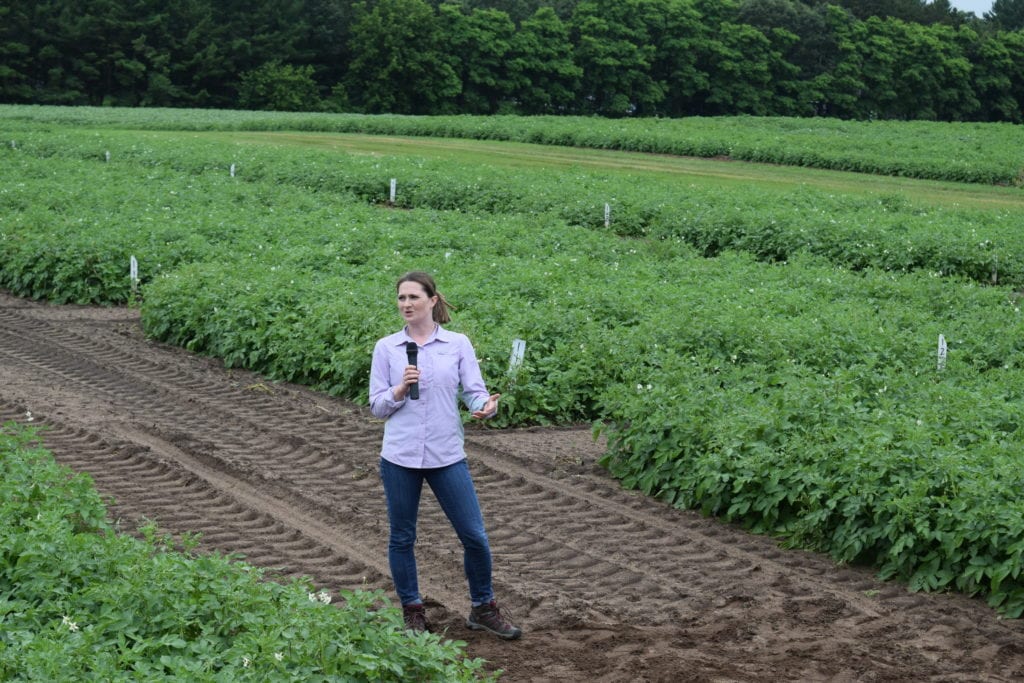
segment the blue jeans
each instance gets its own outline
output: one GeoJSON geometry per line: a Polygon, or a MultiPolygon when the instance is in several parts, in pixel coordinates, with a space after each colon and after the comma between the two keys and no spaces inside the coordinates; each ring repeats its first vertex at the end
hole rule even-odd
{"type": "Polygon", "coordinates": [[[416,540],[418,511],[423,482],[427,482],[462,543],[464,568],[469,588],[471,602],[475,605],[489,602],[493,599],[492,578],[492,558],[481,512],[466,460],[442,468],[416,469],[402,467],[381,458],[380,470],[386,498],[390,525],[388,556],[393,581],[401,604],[406,605],[421,602],[414,549],[416,540]]]}

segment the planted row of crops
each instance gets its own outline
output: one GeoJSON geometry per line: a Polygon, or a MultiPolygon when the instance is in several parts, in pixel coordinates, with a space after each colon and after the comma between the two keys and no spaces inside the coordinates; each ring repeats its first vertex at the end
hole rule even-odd
{"type": "MultiPolygon", "coordinates": [[[[280,185],[321,193],[352,195],[373,204],[389,201],[391,179],[397,180],[396,206],[496,213],[549,214],[576,226],[606,229],[620,236],[684,241],[709,257],[727,250],[746,251],[764,261],[785,261],[803,252],[823,256],[833,263],[855,269],[872,267],[899,272],[922,270],[987,282],[1024,286],[1024,241],[1019,238],[1018,211],[918,205],[898,195],[842,195],[809,187],[692,183],[681,187],[678,177],[650,174],[639,183],[623,173],[574,170],[504,168],[497,172],[430,158],[346,156],[340,164],[336,152],[287,146],[239,145],[213,138],[101,131],[62,131],[58,134],[23,132],[16,148],[6,150],[7,177],[46,175],[48,171],[34,168],[39,159],[94,162],[112,159],[102,172],[115,176],[110,192],[119,192],[124,180],[115,174],[144,174],[154,180],[164,173],[209,177],[211,183],[225,183],[231,167],[237,168],[237,182],[280,185]]],[[[81,173],[100,172],[95,162],[58,172],[49,180],[55,193],[73,192],[81,173]]],[[[45,192],[42,185],[34,185],[20,196],[12,189],[0,201],[37,208],[39,202],[29,194],[45,192]]],[[[103,197],[119,206],[124,197],[103,197]]]]}
{"type": "Polygon", "coordinates": [[[32,127],[42,122],[65,126],[110,126],[150,130],[275,130],[341,132],[498,140],[705,157],[727,157],[740,160],[973,183],[1018,185],[1024,182],[1024,168],[1018,152],[1024,145],[1024,131],[1014,124],[862,121],[776,117],[692,117],[677,119],[606,119],[590,117],[444,116],[429,117],[393,115],[324,114],[207,110],[61,107],[0,105],[0,120],[9,128],[27,120],[32,127]]]}
{"type": "MultiPolygon", "coordinates": [[[[1024,478],[1020,464],[1024,349],[1019,302],[1013,289],[942,276],[938,267],[888,271],[867,259],[854,270],[806,250],[771,263],[722,247],[712,259],[681,236],[659,234],[660,239],[625,238],[570,216],[576,207],[649,190],[627,176],[442,166],[423,159],[363,158],[231,147],[240,175],[229,177],[227,148],[202,137],[168,146],[166,136],[58,131],[5,153],[26,180],[3,179],[0,284],[12,288],[30,255],[68,248],[109,265],[108,300],[124,300],[128,254],[139,255],[143,278],[143,325],[150,335],[285,379],[301,381],[365,403],[371,344],[397,325],[392,287],[397,274],[414,267],[434,271],[457,312],[457,327],[473,337],[490,385],[505,396],[497,425],[599,421],[608,431],[611,449],[603,462],[626,484],[680,506],[696,507],[851,562],[868,562],[920,589],[951,588],[985,596],[1012,617],[1024,611],[1024,581],[1020,578],[1024,506],[1016,499],[1024,478]],[[395,174],[412,197],[402,211],[380,205],[395,174]],[[510,372],[510,345],[517,337],[528,344],[523,366],[510,372]],[[370,196],[346,175],[381,186],[370,196]],[[110,163],[98,158],[99,148],[113,150],[110,163]],[[944,359],[936,354],[940,336],[947,346],[944,359]]],[[[1000,213],[926,209],[892,198],[877,206],[889,235],[921,218],[921,239],[963,217],[983,243],[990,228],[1006,225],[1000,213]]],[[[795,213],[793,195],[758,187],[701,196],[707,211],[764,208],[783,223],[795,213]]],[[[805,208],[825,208],[803,228],[825,248],[837,248],[830,225],[862,210],[860,197],[818,197],[805,208]]],[[[687,217],[690,190],[672,209],[687,217]]],[[[673,200],[666,181],[660,199],[673,200]]]]}
{"type": "Polygon", "coordinates": [[[405,631],[399,609],[379,607],[387,600],[381,592],[344,592],[342,608],[331,605],[332,595],[301,580],[286,584],[266,580],[264,571],[216,554],[194,554],[193,538],[178,552],[151,526],[143,528],[141,539],[115,533],[108,522],[105,507],[87,475],[72,475],[39,446],[35,431],[9,423],[0,426],[0,620],[0,679],[7,681],[145,680],[242,681],[378,680],[383,681],[431,680],[476,681],[483,662],[465,659],[461,645],[430,634],[412,638],[405,631]]]}

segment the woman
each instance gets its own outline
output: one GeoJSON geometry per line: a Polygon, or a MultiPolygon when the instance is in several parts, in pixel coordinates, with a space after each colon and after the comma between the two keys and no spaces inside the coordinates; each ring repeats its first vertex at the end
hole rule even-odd
{"type": "Polygon", "coordinates": [[[464,547],[464,565],[472,607],[465,624],[471,629],[488,631],[507,640],[521,637],[521,630],[505,620],[494,599],[491,576],[492,561],[489,544],[463,447],[464,435],[458,404],[460,397],[477,420],[491,417],[496,413],[500,394],[488,395],[472,345],[466,336],[441,327],[450,320],[448,305],[429,274],[415,271],[403,275],[397,282],[397,306],[406,324],[401,331],[378,340],[373,351],[370,385],[370,412],[385,421],[380,467],[390,523],[388,556],[393,582],[402,605],[406,626],[418,632],[428,628],[419,588],[414,550],[419,502],[424,481],[429,485],[464,547]],[[411,364],[407,343],[415,343],[416,362],[411,364]]]}

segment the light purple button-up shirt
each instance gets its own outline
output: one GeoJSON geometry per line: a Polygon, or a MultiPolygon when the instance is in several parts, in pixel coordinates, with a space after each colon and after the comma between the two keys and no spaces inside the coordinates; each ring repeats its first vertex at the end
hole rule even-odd
{"type": "Polygon", "coordinates": [[[373,415],[386,420],[381,456],[392,463],[409,468],[433,468],[447,466],[464,459],[464,431],[458,405],[459,397],[471,411],[482,409],[489,397],[472,344],[465,335],[447,330],[438,325],[430,339],[418,348],[417,366],[420,370],[419,399],[396,401],[391,387],[402,384],[404,369],[408,364],[406,342],[412,341],[406,329],[381,339],[376,343],[373,353],[370,380],[370,408],[373,415]]]}

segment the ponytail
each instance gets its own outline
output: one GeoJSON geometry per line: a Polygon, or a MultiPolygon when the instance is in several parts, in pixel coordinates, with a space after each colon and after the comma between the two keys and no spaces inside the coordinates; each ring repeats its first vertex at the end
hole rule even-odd
{"type": "Polygon", "coordinates": [[[455,309],[452,305],[448,303],[444,296],[440,292],[436,292],[438,300],[434,307],[432,312],[433,320],[439,324],[446,324],[451,321],[450,311],[455,309]]]}

